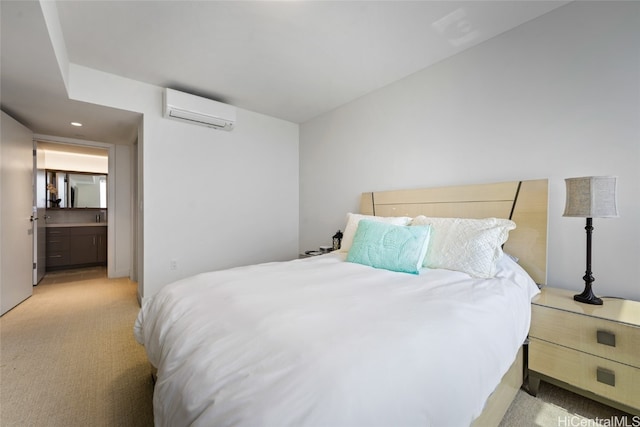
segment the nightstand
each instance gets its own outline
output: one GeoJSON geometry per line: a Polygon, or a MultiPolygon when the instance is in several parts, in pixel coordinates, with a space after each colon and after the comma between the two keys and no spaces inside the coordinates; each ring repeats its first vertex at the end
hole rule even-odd
{"type": "Polygon", "coordinates": [[[585,304],[574,301],[573,296],[576,292],[547,287],[532,301],[532,318],[528,350],[529,385],[531,394],[535,396],[538,390],[540,379],[629,413],[640,416],[640,302],[605,297],[603,306],[585,304]]]}
{"type": "Polygon", "coordinates": [[[304,252],[299,254],[298,258],[300,259],[307,258],[324,254],[329,252],[323,252],[319,250],[313,250],[311,251],[306,251],[304,252]]]}

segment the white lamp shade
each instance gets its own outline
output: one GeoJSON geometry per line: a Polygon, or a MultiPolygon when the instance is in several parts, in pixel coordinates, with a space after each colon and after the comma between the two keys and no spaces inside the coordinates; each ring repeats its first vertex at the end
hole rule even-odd
{"type": "Polygon", "coordinates": [[[597,176],[591,177],[569,178],[565,179],[566,185],[566,202],[564,216],[571,217],[602,218],[611,217],[618,217],[618,213],[616,199],[616,177],[608,176],[597,176]]]}

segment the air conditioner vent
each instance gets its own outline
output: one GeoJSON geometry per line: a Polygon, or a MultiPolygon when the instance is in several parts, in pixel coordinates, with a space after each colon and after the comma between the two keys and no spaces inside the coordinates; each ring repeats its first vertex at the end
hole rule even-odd
{"type": "Polygon", "coordinates": [[[233,130],[236,119],[236,111],[235,107],[205,98],[169,89],[165,89],[164,98],[164,117],[193,124],[205,126],[221,130],[229,131],[233,130]]]}

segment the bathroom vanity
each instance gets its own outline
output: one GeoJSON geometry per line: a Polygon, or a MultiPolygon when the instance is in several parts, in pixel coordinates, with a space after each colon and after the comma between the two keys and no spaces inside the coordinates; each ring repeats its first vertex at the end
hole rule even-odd
{"type": "Polygon", "coordinates": [[[87,266],[107,265],[107,223],[102,222],[94,223],[47,224],[46,229],[46,271],[87,266]]]}

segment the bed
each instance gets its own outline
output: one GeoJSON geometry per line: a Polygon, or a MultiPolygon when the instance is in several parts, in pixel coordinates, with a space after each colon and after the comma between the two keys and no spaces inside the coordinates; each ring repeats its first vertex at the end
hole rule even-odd
{"type": "MultiPolygon", "coordinates": [[[[154,418],[157,426],[388,426],[497,425],[521,385],[523,372],[522,346],[530,326],[530,300],[546,280],[547,180],[537,180],[455,187],[370,193],[362,193],[360,214],[349,214],[342,251],[293,261],[261,264],[205,273],[170,284],[144,302],[134,327],[135,338],[142,344],[158,374],[154,390],[154,418]],[[508,230],[508,241],[496,251],[488,278],[481,270],[426,264],[438,261],[459,226],[511,223],[510,218],[518,227],[508,230]],[[406,251],[388,267],[388,256],[376,258],[378,251],[406,251]],[[405,258],[411,258],[412,271],[405,270],[405,258]],[[356,259],[363,252],[366,259],[356,259]]],[[[455,262],[473,258],[465,255],[445,260],[455,262]]],[[[464,244],[453,247],[453,255],[462,245],[467,252],[475,247],[464,244]]]]}

